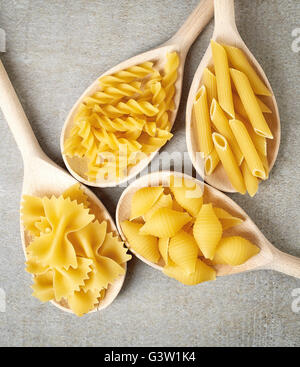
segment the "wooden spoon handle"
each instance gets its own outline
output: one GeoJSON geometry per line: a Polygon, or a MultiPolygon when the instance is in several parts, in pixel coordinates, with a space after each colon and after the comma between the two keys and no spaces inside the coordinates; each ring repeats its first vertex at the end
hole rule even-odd
{"type": "Polygon", "coordinates": [[[215,27],[214,34],[223,35],[221,34],[227,33],[233,31],[231,30],[237,31],[235,19],[235,15],[234,0],[214,0],[214,7],[215,27]]]}
{"type": "Polygon", "coordinates": [[[273,261],[269,264],[267,268],[273,270],[298,278],[300,278],[300,258],[295,257],[282,252],[276,249],[275,248],[273,256],[274,255],[273,261]]]}
{"type": "Polygon", "coordinates": [[[189,17],[184,24],[175,35],[168,43],[178,43],[180,46],[182,51],[187,53],[189,49],[197,37],[209,22],[213,18],[214,8],[213,0],[202,0],[198,6],[189,17]]]}
{"type": "Polygon", "coordinates": [[[1,108],[18,146],[22,154],[24,162],[34,156],[41,156],[43,153],[34,134],[20,102],[12,85],[1,61],[0,62],[0,108],[1,108]]]}

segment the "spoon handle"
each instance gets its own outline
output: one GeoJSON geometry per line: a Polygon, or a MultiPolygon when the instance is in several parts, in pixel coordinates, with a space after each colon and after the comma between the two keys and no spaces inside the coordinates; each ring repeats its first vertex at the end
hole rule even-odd
{"type": "Polygon", "coordinates": [[[232,31],[237,32],[236,24],[235,19],[235,13],[234,0],[214,0],[214,9],[215,25],[214,34],[221,35],[225,33],[232,33],[232,31]]]}
{"type": "Polygon", "coordinates": [[[202,0],[180,29],[168,43],[172,44],[173,43],[178,43],[180,46],[182,51],[187,53],[189,49],[196,39],[200,33],[205,27],[209,22],[213,18],[214,8],[213,0],[202,0]]]}
{"type": "Polygon", "coordinates": [[[268,265],[268,269],[275,270],[282,273],[298,278],[300,278],[300,258],[295,257],[287,254],[276,249],[274,249],[273,257],[274,255],[274,257],[272,262],[268,265]]]}
{"type": "Polygon", "coordinates": [[[18,147],[20,149],[24,162],[34,156],[41,156],[43,153],[35,136],[15,91],[10,81],[6,71],[1,61],[0,62],[0,107],[2,110],[5,118],[12,132],[18,147]]]}

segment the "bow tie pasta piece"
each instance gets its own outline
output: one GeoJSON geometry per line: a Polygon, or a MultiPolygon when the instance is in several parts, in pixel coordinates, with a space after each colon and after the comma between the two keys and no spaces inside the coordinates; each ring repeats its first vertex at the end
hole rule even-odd
{"type": "Polygon", "coordinates": [[[234,236],[232,237],[226,237],[222,239],[219,243],[216,251],[216,255],[217,259],[214,258],[214,262],[218,261],[218,263],[225,264],[233,266],[237,266],[243,264],[252,257],[256,255],[260,252],[260,249],[249,241],[239,236],[234,236]]]}
{"type": "Polygon", "coordinates": [[[79,183],[77,183],[66,190],[64,191],[63,196],[65,199],[70,198],[72,202],[73,201],[77,201],[78,204],[83,204],[85,208],[89,208],[90,204],[88,198],[88,197],[84,192],[79,183]]]}
{"type": "Polygon", "coordinates": [[[99,250],[98,251],[101,256],[107,257],[113,260],[118,264],[122,264],[130,260],[132,257],[131,255],[127,254],[127,248],[125,248],[123,242],[121,242],[117,236],[113,236],[113,234],[111,233],[107,233],[106,237],[99,250]]]}
{"type": "Polygon", "coordinates": [[[131,212],[130,219],[132,220],[144,215],[145,214],[150,210],[157,201],[162,194],[163,192],[163,188],[161,187],[145,187],[135,192],[132,198],[131,205],[131,212]]]}
{"type": "Polygon", "coordinates": [[[86,291],[83,289],[79,290],[81,291],[76,292],[68,297],[68,303],[73,312],[79,317],[80,317],[89,312],[93,310],[99,303],[99,297],[101,301],[102,296],[98,293],[100,292],[90,290],[86,291]]]}
{"type": "Polygon", "coordinates": [[[34,236],[38,236],[40,235],[40,231],[36,226],[35,224],[40,221],[45,215],[43,204],[41,198],[27,195],[24,195],[22,199],[21,214],[22,223],[23,223],[25,229],[30,232],[30,234],[34,236]]]}
{"type": "Polygon", "coordinates": [[[53,286],[53,272],[54,271],[50,270],[45,273],[41,274],[40,274],[34,277],[34,284],[30,287],[34,290],[32,295],[38,299],[42,302],[47,302],[53,300],[55,296],[53,286]]]}
{"type": "Polygon", "coordinates": [[[222,226],[219,220],[214,211],[212,204],[204,204],[201,209],[198,215],[195,223],[193,229],[194,236],[197,242],[200,249],[206,258],[212,260],[215,254],[217,246],[222,236],[222,226]]]}
{"type": "Polygon", "coordinates": [[[142,234],[156,236],[160,238],[172,237],[186,224],[192,219],[188,213],[177,212],[171,209],[167,208],[162,208],[157,210],[145,224],[141,227],[140,232],[142,234]]]}
{"type": "Polygon", "coordinates": [[[216,278],[216,271],[211,267],[206,264],[199,259],[197,259],[194,273],[188,273],[181,267],[173,263],[171,263],[163,268],[163,272],[168,276],[177,280],[182,283],[186,285],[196,285],[203,282],[215,280],[216,278]]]}
{"type": "Polygon", "coordinates": [[[195,270],[198,254],[198,247],[194,237],[183,231],[179,231],[175,236],[170,239],[169,248],[169,254],[171,259],[176,265],[180,266],[183,270],[189,274],[195,272],[195,270]]]}
{"type": "Polygon", "coordinates": [[[130,248],[131,248],[147,260],[153,263],[158,263],[159,259],[160,259],[160,255],[158,247],[158,241],[156,237],[149,235],[145,235],[140,232],[140,228],[144,225],[140,223],[136,223],[128,221],[125,221],[121,223],[122,230],[128,242],[130,248]]]}

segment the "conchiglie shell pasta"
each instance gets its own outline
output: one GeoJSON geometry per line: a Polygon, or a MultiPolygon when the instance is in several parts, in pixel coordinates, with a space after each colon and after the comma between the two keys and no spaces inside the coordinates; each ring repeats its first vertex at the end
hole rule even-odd
{"type": "Polygon", "coordinates": [[[216,279],[216,271],[205,263],[198,259],[196,262],[195,271],[190,274],[186,273],[181,267],[173,263],[171,263],[163,269],[164,274],[179,281],[180,282],[186,285],[195,285],[207,281],[211,281],[216,279]]]}
{"type": "Polygon", "coordinates": [[[179,231],[175,236],[170,239],[169,248],[169,254],[172,261],[177,265],[184,269],[189,274],[194,272],[198,255],[198,247],[194,237],[183,231],[179,231]]]}
{"type": "Polygon", "coordinates": [[[172,209],[173,203],[171,194],[167,195],[164,194],[160,196],[160,197],[152,207],[144,216],[145,221],[148,221],[152,216],[158,209],[166,207],[167,208],[172,209]]]}
{"type": "Polygon", "coordinates": [[[143,227],[141,227],[140,232],[142,234],[155,236],[161,238],[171,237],[175,235],[181,228],[191,220],[191,218],[188,213],[183,213],[175,211],[171,209],[165,208],[161,208],[156,211],[149,220],[145,223],[143,227]]]}
{"type": "Polygon", "coordinates": [[[222,234],[222,226],[215,213],[212,204],[204,204],[201,209],[196,219],[193,229],[193,233],[197,243],[206,258],[212,260],[215,254],[217,246],[221,238],[222,234]]]}
{"type": "Polygon", "coordinates": [[[121,223],[122,230],[126,237],[128,242],[129,248],[131,248],[147,260],[154,263],[158,263],[159,259],[160,259],[160,255],[158,247],[158,241],[156,237],[149,235],[145,235],[140,232],[140,230],[143,224],[131,222],[129,221],[125,221],[121,223]]]}
{"type": "Polygon", "coordinates": [[[131,220],[143,215],[150,210],[155,203],[159,198],[163,192],[163,188],[161,187],[145,187],[135,192],[132,199],[131,208],[131,216],[130,218],[131,220]]]}
{"type": "Polygon", "coordinates": [[[220,242],[217,248],[216,255],[219,261],[221,261],[227,264],[232,266],[236,266],[240,265],[244,263],[252,257],[256,255],[260,252],[260,249],[249,241],[241,237],[237,236],[223,238],[220,242]]]}
{"type": "Polygon", "coordinates": [[[240,224],[243,223],[243,220],[237,217],[232,216],[232,215],[224,210],[224,209],[215,207],[214,209],[215,213],[220,221],[222,225],[223,231],[232,227],[240,224]]]}
{"type": "Polygon", "coordinates": [[[169,243],[170,239],[168,238],[160,238],[158,241],[158,243],[159,251],[166,265],[168,265],[169,261],[169,243]]]}

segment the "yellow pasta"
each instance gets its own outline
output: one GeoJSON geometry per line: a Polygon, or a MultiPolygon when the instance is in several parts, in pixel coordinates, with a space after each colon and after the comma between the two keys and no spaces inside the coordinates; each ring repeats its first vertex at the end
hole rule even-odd
{"type": "Polygon", "coordinates": [[[237,217],[235,217],[221,208],[214,207],[214,211],[219,220],[222,225],[223,232],[224,231],[232,227],[240,224],[243,223],[243,220],[237,217]]]}
{"type": "Polygon", "coordinates": [[[240,170],[235,158],[227,141],[222,135],[217,133],[213,133],[213,141],[217,152],[222,163],[227,176],[233,187],[236,190],[242,194],[246,194],[246,189],[241,171],[240,170]]]}
{"type": "Polygon", "coordinates": [[[249,260],[252,257],[256,255],[260,252],[260,249],[249,241],[243,238],[238,236],[228,237],[222,239],[218,245],[216,253],[221,260],[225,263],[232,266],[237,266],[242,264],[249,260]]]}
{"type": "MultiPolygon", "coordinates": [[[[233,93],[233,100],[234,104],[235,112],[242,116],[243,118],[248,119],[248,116],[246,111],[241,100],[237,94],[235,93],[233,93]]],[[[258,97],[256,95],[256,98],[262,112],[267,114],[271,114],[272,112],[270,108],[258,97]]]]}
{"type": "Polygon", "coordinates": [[[81,290],[68,297],[68,303],[70,307],[76,315],[80,317],[84,315],[86,313],[93,310],[95,307],[99,302],[99,293],[91,290],[86,291],[82,289],[81,290]]]}
{"type": "Polygon", "coordinates": [[[211,267],[206,264],[199,259],[197,259],[194,273],[189,274],[183,270],[180,266],[171,263],[163,268],[163,272],[168,276],[177,280],[182,283],[186,285],[196,285],[202,282],[211,281],[216,279],[216,271],[211,267]]]}
{"type": "Polygon", "coordinates": [[[241,150],[245,158],[247,164],[252,175],[261,179],[266,179],[266,174],[262,163],[249,134],[245,126],[241,121],[237,120],[230,120],[229,123],[235,137],[239,144],[241,150]]]}
{"type": "Polygon", "coordinates": [[[207,68],[205,68],[203,72],[202,79],[202,84],[205,86],[207,93],[208,106],[211,106],[212,100],[218,98],[217,89],[217,83],[215,75],[207,68]]]}
{"type": "Polygon", "coordinates": [[[210,154],[205,158],[205,172],[208,176],[212,174],[218,165],[220,161],[220,159],[215,148],[214,148],[210,154]]]}
{"type": "Polygon", "coordinates": [[[170,239],[168,238],[159,238],[158,243],[159,253],[160,251],[161,256],[163,259],[165,263],[165,265],[168,265],[169,261],[169,245],[170,239]]]}
{"type": "Polygon", "coordinates": [[[157,201],[162,194],[163,192],[163,188],[161,187],[147,187],[140,189],[133,194],[131,205],[131,214],[130,218],[131,220],[139,217],[142,216],[148,212],[153,206],[157,201]]]}
{"type": "Polygon", "coordinates": [[[268,96],[272,96],[272,94],[259,77],[247,58],[243,51],[235,47],[224,45],[223,46],[225,49],[229,59],[230,64],[236,69],[244,73],[248,78],[253,89],[255,94],[268,96]]]}
{"type": "Polygon", "coordinates": [[[217,83],[218,100],[223,110],[227,113],[233,118],[235,118],[235,114],[233,102],[231,84],[229,68],[228,60],[226,52],[224,48],[219,44],[211,39],[211,46],[214,64],[217,83]]]}
{"type": "Polygon", "coordinates": [[[136,223],[128,221],[125,221],[121,223],[122,230],[124,234],[127,239],[130,249],[131,248],[147,260],[153,263],[158,263],[159,259],[160,259],[160,255],[158,247],[158,241],[156,237],[151,235],[146,235],[140,232],[141,227],[144,225],[140,223],[136,223]]]}
{"type": "Polygon", "coordinates": [[[145,224],[141,227],[140,232],[142,234],[155,236],[161,238],[171,237],[175,235],[183,226],[191,220],[191,218],[188,213],[184,213],[178,212],[168,208],[162,208],[157,210],[145,224]]]}
{"type": "Polygon", "coordinates": [[[212,260],[215,254],[216,248],[221,238],[222,234],[222,226],[215,213],[212,204],[204,204],[201,209],[196,219],[193,229],[193,233],[196,241],[200,249],[206,258],[212,260]]]}
{"type": "Polygon", "coordinates": [[[196,99],[194,103],[194,110],[196,122],[197,136],[200,152],[204,153],[204,157],[208,156],[213,149],[213,145],[211,137],[211,128],[207,98],[207,94],[205,86],[202,86],[198,92],[196,99]]]}
{"type": "Polygon", "coordinates": [[[218,132],[226,138],[230,146],[238,164],[239,166],[242,162],[244,158],[237,141],[233,134],[229,125],[229,122],[219,104],[216,100],[213,100],[213,101],[211,105],[210,113],[211,119],[217,131],[218,132]]]}
{"type": "Polygon", "coordinates": [[[247,191],[251,197],[255,196],[256,192],[257,194],[259,183],[257,177],[254,176],[251,172],[248,166],[246,161],[244,161],[241,166],[242,172],[244,179],[247,191]]]}
{"type": "Polygon", "coordinates": [[[177,265],[183,268],[186,272],[190,274],[195,271],[196,263],[198,255],[198,247],[194,237],[183,231],[179,231],[175,236],[170,239],[169,246],[169,254],[172,261],[177,265]]]}
{"type": "Polygon", "coordinates": [[[273,139],[273,136],[264,116],[258,103],[247,76],[243,73],[235,69],[230,68],[230,73],[237,91],[245,109],[251,123],[254,129],[257,134],[270,139],[273,139]]]}
{"type": "Polygon", "coordinates": [[[173,203],[173,201],[171,195],[168,195],[162,194],[149,211],[144,214],[144,217],[145,221],[148,221],[157,210],[161,208],[167,208],[172,209],[173,203]]]}
{"type": "Polygon", "coordinates": [[[267,142],[266,138],[259,135],[255,133],[252,126],[248,123],[246,122],[244,123],[247,129],[253,143],[258,153],[261,155],[267,156],[267,142]]]}

